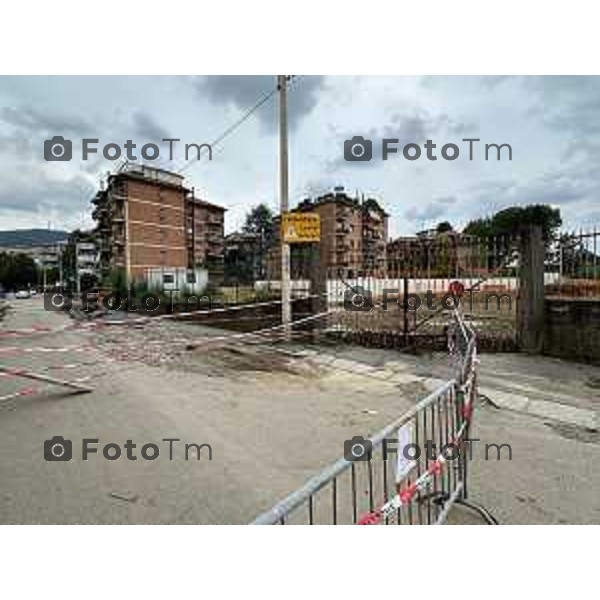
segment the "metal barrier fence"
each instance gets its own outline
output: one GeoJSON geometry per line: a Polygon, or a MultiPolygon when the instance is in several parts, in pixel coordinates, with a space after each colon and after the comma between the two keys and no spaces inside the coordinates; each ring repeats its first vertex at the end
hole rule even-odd
{"type": "Polygon", "coordinates": [[[448,328],[448,340],[451,359],[456,361],[456,376],[420,401],[416,406],[370,439],[354,438],[344,443],[345,456],[307,482],[304,486],[256,518],[252,524],[435,524],[444,523],[452,506],[458,502],[474,508],[491,524],[495,519],[483,509],[467,501],[468,468],[467,443],[477,392],[477,347],[475,334],[457,309],[448,328]]]}

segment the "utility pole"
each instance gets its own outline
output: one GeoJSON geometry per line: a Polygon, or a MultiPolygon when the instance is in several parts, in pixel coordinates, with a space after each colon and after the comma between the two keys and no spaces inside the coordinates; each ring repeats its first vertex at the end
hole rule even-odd
{"type": "MultiPolygon", "coordinates": [[[[280,205],[281,219],[289,209],[288,154],[287,91],[287,75],[278,75],[279,103],[280,147],[280,205]]],[[[280,233],[281,243],[281,289],[282,311],[282,321],[285,337],[289,339],[291,331],[291,294],[290,271],[290,245],[284,241],[284,233],[282,229],[280,233]]]]}

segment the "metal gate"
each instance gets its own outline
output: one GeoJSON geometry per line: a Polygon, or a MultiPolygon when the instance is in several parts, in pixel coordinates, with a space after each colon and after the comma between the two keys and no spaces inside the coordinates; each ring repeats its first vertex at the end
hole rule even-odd
{"type": "Polygon", "coordinates": [[[328,271],[328,303],[332,313],[329,326],[341,338],[351,342],[372,347],[403,347],[408,345],[444,349],[447,315],[453,308],[448,291],[454,283],[460,285],[463,291],[460,301],[463,318],[477,328],[479,349],[504,350],[515,350],[517,345],[517,306],[519,287],[519,262],[517,256],[518,240],[516,236],[484,239],[458,234],[434,234],[398,239],[388,244],[386,268],[361,270],[339,267],[328,271]]]}

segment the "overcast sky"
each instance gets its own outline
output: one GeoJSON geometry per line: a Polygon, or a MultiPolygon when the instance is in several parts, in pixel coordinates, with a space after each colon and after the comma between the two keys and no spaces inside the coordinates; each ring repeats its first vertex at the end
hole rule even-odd
{"type": "MultiPolygon", "coordinates": [[[[600,77],[327,77],[297,76],[290,86],[290,194],[292,206],[308,195],[317,195],[337,185],[378,198],[390,215],[390,235],[408,234],[446,219],[459,228],[474,217],[486,216],[507,205],[545,202],[560,207],[567,227],[600,227],[600,77]],[[381,137],[399,137],[401,144],[433,140],[438,161],[428,161],[424,150],[420,160],[408,161],[400,154],[381,161],[381,137]],[[346,162],[343,157],[344,140],[358,134],[373,140],[373,159],[370,163],[346,162]],[[511,144],[512,162],[505,151],[499,163],[494,151],[485,162],[483,143],[511,144]],[[461,153],[457,161],[442,160],[439,149],[446,143],[458,143],[461,153]],[[462,138],[480,138],[473,161],[462,138]]],[[[0,77],[0,229],[47,227],[62,229],[92,226],[89,201],[111,163],[96,155],[93,160],[81,161],[81,137],[100,138],[100,145],[132,139],[138,146],[167,137],[180,138],[183,143],[209,143],[218,138],[250,106],[275,87],[275,77],[44,77],[0,77]],[[44,140],[59,134],[74,141],[72,162],[44,162],[44,140]]],[[[276,209],[278,202],[278,158],[276,94],[213,150],[213,160],[193,161],[184,173],[201,198],[227,207],[226,231],[239,227],[248,208],[261,201],[276,209]]],[[[183,155],[176,146],[176,162],[149,163],[165,167],[182,164],[183,155]]],[[[163,156],[168,158],[168,146],[162,145],[163,156]]]]}

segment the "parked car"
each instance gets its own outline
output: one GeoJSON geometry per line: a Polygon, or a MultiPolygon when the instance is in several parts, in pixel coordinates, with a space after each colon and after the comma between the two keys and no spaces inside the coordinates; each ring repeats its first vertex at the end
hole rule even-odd
{"type": "Polygon", "coordinates": [[[31,289],[30,292],[30,296],[36,296],[37,294],[37,290],[35,289],[31,289]]]}
{"type": "Polygon", "coordinates": [[[15,296],[16,299],[26,299],[30,298],[30,292],[27,290],[18,290],[15,296]]]}

